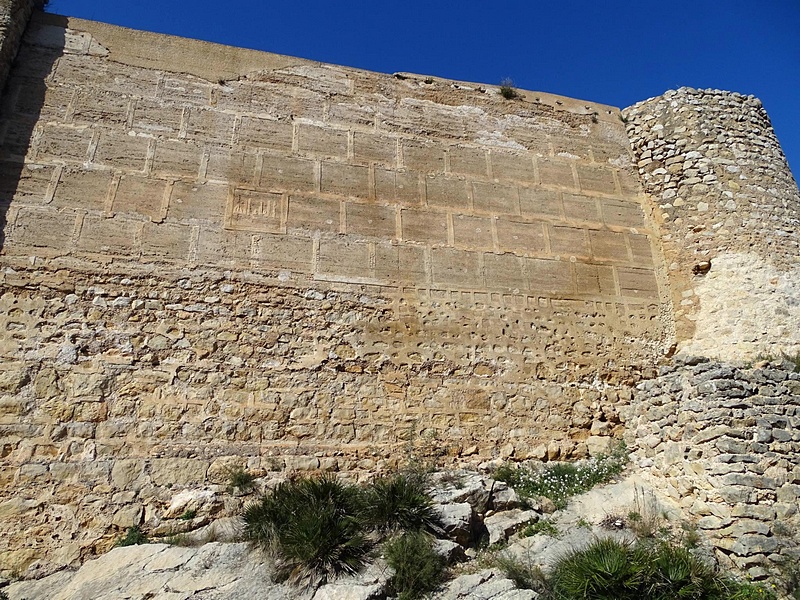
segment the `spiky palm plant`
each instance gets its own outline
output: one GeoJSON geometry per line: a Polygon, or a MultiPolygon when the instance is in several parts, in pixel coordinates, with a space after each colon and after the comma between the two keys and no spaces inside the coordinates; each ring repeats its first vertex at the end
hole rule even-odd
{"type": "Polygon", "coordinates": [[[328,476],[281,483],[277,488],[246,508],[243,515],[246,537],[273,555],[278,576],[300,586],[314,586],[330,580],[341,574],[356,573],[365,565],[372,545],[364,534],[363,501],[360,489],[328,476]]]}

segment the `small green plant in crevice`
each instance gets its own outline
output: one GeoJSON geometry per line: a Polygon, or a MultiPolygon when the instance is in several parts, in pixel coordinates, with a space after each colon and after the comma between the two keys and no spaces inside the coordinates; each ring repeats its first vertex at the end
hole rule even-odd
{"type": "Polygon", "coordinates": [[[522,589],[530,589],[543,594],[546,590],[546,579],[540,567],[532,562],[529,558],[526,560],[519,558],[507,552],[501,552],[495,554],[486,561],[488,566],[499,569],[505,574],[508,579],[512,580],[517,588],[522,589]]]}
{"type": "Polygon", "coordinates": [[[679,544],[685,548],[690,549],[696,548],[700,545],[701,537],[695,525],[688,522],[682,522],[680,525],[680,529],[679,536],[677,540],[679,544]]]}
{"type": "Polygon", "coordinates": [[[669,537],[669,532],[665,533],[666,517],[655,495],[647,492],[637,486],[634,490],[634,500],[633,507],[627,516],[627,527],[639,538],[662,538],[669,537]]]}
{"type": "Polygon", "coordinates": [[[390,594],[397,596],[398,600],[414,600],[436,589],[442,582],[445,569],[445,560],[435,552],[433,537],[421,531],[409,531],[387,542],[384,548],[384,552],[388,565],[394,570],[394,574],[388,583],[390,594]]]}
{"type": "Polygon", "coordinates": [[[140,528],[139,526],[128,527],[125,535],[118,540],[115,545],[118,547],[122,547],[149,543],[149,539],[140,528]]]}
{"type": "Polygon", "coordinates": [[[627,449],[621,444],[608,455],[600,455],[592,459],[578,463],[558,463],[546,464],[538,469],[527,467],[514,468],[510,465],[503,465],[495,471],[494,478],[509,484],[523,497],[541,496],[551,499],[558,509],[564,509],[570,497],[587,491],[599,484],[608,482],[622,471],[628,460],[627,449]]]}
{"type": "Polygon", "coordinates": [[[174,546],[185,547],[190,547],[196,545],[200,545],[194,542],[186,533],[178,533],[176,534],[168,535],[163,538],[163,543],[174,546]]]}
{"type": "Polygon", "coordinates": [[[180,520],[188,521],[194,519],[197,515],[197,511],[192,509],[186,509],[179,517],[180,520]]]}
{"type": "Polygon", "coordinates": [[[557,526],[547,519],[539,519],[539,520],[528,524],[521,530],[520,535],[522,537],[529,537],[540,534],[554,538],[558,538],[561,534],[557,526]]]}
{"type": "Polygon", "coordinates": [[[500,92],[501,96],[507,100],[512,100],[518,98],[519,94],[515,88],[513,82],[510,78],[504,78],[500,84],[500,92]]]}
{"type": "Polygon", "coordinates": [[[776,592],[772,588],[760,583],[728,581],[726,585],[727,596],[720,596],[720,599],[729,600],[777,600],[776,592]]]}
{"type": "Polygon", "coordinates": [[[228,485],[229,491],[239,490],[245,492],[252,490],[255,484],[255,477],[250,473],[241,467],[237,467],[228,471],[228,485]]]}

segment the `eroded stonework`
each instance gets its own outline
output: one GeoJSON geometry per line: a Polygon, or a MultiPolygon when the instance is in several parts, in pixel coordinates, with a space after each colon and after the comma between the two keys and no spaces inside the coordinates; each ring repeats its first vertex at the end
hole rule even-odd
{"type": "MultiPolygon", "coordinates": [[[[127,526],[158,530],[175,493],[225,483],[232,467],[245,467],[253,473],[324,469],[357,474],[395,467],[422,445],[446,464],[478,464],[490,459],[559,459],[599,452],[624,433],[620,414],[630,407],[635,383],[654,376],[665,355],[715,337],[719,330],[700,327],[721,311],[709,299],[742,281],[724,274],[748,264],[740,244],[714,248],[711,271],[697,279],[695,257],[652,198],[675,187],[642,154],[655,130],[646,108],[632,108],[627,122],[615,108],[530,91],[508,101],[493,87],[407,74],[384,75],[38,13],[28,27],[3,93],[0,117],[0,201],[3,235],[0,262],[0,557],[3,570],[42,574],[107,550],[127,526]]],[[[794,314],[796,254],[788,250],[764,272],[783,295],[769,310],[794,314]]],[[[694,162],[682,162],[677,191],[703,192],[691,180],[694,162]]],[[[790,196],[781,210],[786,238],[797,208],[790,196]]],[[[737,345],[737,352],[776,347],[773,336],[767,344],[737,345]]],[[[785,162],[768,172],[787,186],[785,162]]],[[[702,225],[734,238],[731,225],[702,225]]],[[[746,171],[750,154],[726,164],[746,171]]],[[[767,188],[765,206],[782,195],[767,188]]],[[[763,293],[762,279],[753,279],[753,293],[763,293]]]]}

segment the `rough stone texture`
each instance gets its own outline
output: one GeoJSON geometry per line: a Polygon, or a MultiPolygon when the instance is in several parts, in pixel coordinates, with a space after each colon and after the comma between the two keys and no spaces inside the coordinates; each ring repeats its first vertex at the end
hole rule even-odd
{"type": "MultiPolygon", "coordinates": [[[[299,596],[297,590],[285,585],[274,583],[269,576],[269,570],[257,553],[250,550],[247,544],[210,543],[198,548],[190,548],[153,544],[117,548],[97,559],[87,563],[77,572],[63,571],[37,581],[15,583],[7,588],[10,600],[73,600],[77,599],[112,600],[127,598],[134,600],[218,600],[234,598],[259,598],[267,600],[281,600],[299,596]]],[[[365,599],[370,596],[345,595],[328,589],[318,597],[332,600],[365,599]]]]}
{"type": "Polygon", "coordinates": [[[0,98],[1,98],[12,62],[16,56],[24,31],[33,10],[37,8],[42,8],[45,0],[0,0],[0,98]]]}
{"type": "Polygon", "coordinates": [[[760,354],[776,355],[781,351],[792,353],[800,352],[800,193],[761,102],[753,97],[723,91],[682,88],[625,109],[624,114],[644,190],[654,198],[654,220],[658,221],[665,258],[668,265],[680,351],[687,355],[703,355],[729,360],[748,360],[760,354]]]}
{"type": "Polygon", "coordinates": [[[629,385],[648,373],[668,339],[670,305],[662,303],[658,258],[619,112],[609,107],[531,92],[510,103],[494,88],[407,75],[383,75],[40,14],[29,27],[2,106],[0,161],[4,231],[0,296],[0,424],[2,435],[0,502],[14,519],[1,522],[0,560],[10,570],[58,568],[104,552],[127,526],[159,527],[176,493],[225,484],[225,470],[233,460],[259,474],[273,469],[362,471],[389,468],[408,457],[407,448],[421,445],[449,461],[478,463],[493,458],[585,456],[585,438],[596,421],[608,435],[619,435],[618,406],[630,397],[629,385]]]}
{"type": "MultiPolygon", "coordinates": [[[[226,544],[212,543],[199,548],[185,548],[154,544],[115,549],[102,557],[87,563],[77,572],[63,571],[37,581],[15,583],[6,589],[10,600],[73,600],[77,599],[108,600],[215,600],[242,599],[284,600],[288,598],[307,598],[311,600],[375,600],[386,598],[385,584],[389,573],[385,567],[370,570],[357,578],[344,578],[308,593],[270,580],[266,566],[245,544],[226,544]]],[[[497,570],[485,570],[475,574],[460,576],[444,585],[433,597],[440,600],[534,600],[539,596],[530,590],[518,590],[510,580],[497,570]]]]}
{"type": "MultiPolygon", "coordinates": [[[[227,474],[236,466],[260,475],[279,470],[379,471],[422,453],[455,466],[502,460],[574,458],[601,451],[624,430],[619,417],[631,400],[631,386],[654,375],[657,362],[679,342],[682,349],[729,357],[798,350],[797,190],[758,101],[729,93],[682,90],[628,109],[627,128],[616,108],[533,92],[505,101],[496,88],[407,74],[386,75],[40,14],[28,28],[0,105],[0,558],[4,572],[46,573],[105,552],[130,525],[165,534],[183,502],[197,504],[197,526],[241,509],[241,499],[226,492],[227,474]],[[732,290],[754,296],[742,313],[732,290]]],[[[742,505],[742,515],[715,514],[737,539],[734,555],[771,552],[773,533],[754,523],[769,521],[749,499],[774,495],[775,517],[790,519],[800,486],[781,479],[783,463],[752,470],[744,459],[715,467],[716,504],[742,505]]],[[[772,380],[754,395],[730,383],[728,399],[708,413],[707,435],[720,455],[750,456],[750,444],[793,444],[793,425],[757,429],[755,442],[717,430],[739,427],[740,411],[762,410],[753,398],[767,397],[781,419],[794,418],[792,404],[772,389],[788,384],[772,380]]],[[[639,452],[668,455],[661,420],[680,417],[672,400],[627,430],[639,452]]],[[[6,6],[0,64],[10,64],[12,33],[22,31],[27,14],[6,6]]],[[[471,491],[461,499],[476,515],[490,509],[484,484],[467,481],[471,491]]],[[[712,385],[739,377],[727,366],[712,385]]]]}
{"type": "Polygon", "coordinates": [[[512,581],[505,577],[498,569],[489,569],[474,573],[460,576],[447,584],[444,590],[431,595],[434,600],[476,600],[480,599],[513,600],[536,600],[539,596],[536,592],[529,590],[517,589],[512,581]]]}
{"type": "Polygon", "coordinates": [[[798,501],[800,476],[800,375],[791,363],[763,363],[754,368],[740,368],[724,363],[692,360],[688,363],[663,368],[660,378],[639,383],[633,403],[624,412],[626,435],[634,460],[645,469],[649,482],[668,493],[711,539],[724,563],[746,569],[756,565],[797,556],[798,501]]]}

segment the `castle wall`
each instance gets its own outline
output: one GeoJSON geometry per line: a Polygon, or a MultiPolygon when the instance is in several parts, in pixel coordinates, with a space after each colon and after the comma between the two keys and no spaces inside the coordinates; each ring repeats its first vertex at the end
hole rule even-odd
{"type": "Polygon", "coordinates": [[[630,397],[629,385],[652,372],[652,365],[671,343],[671,312],[660,249],[631,160],[624,124],[614,108],[532,92],[508,101],[494,88],[411,75],[390,76],[40,14],[30,26],[4,96],[0,130],[4,232],[0,292],[0,387],[2,560],[7,569],[52,568],[101,552],[129,525],[157,527],[172,495],[187,487],[224,485],[232,464],[257,473],[272,469],[375,470],[399,464],[415,444],[434,448],[444,461],[478,463],[490,458],[569,458],[596,451],[621,432],[617,411],[630,397]]]}
{"type": "Polygon", "coordinates": [[[489,459],[570,459],[601,451],[624,430],[640,463],[716,536],[720,552],[745,569],[785,553],[773,520],[797,517],[785,506],[795,502],[795,374],[738,369],[694,359],[650,382],[664,356],[676,351],[735,360],[799,351],[798,192],[762,107],[753,97],[684,88],[624,110],[532,91],[507,100],[493,87],[409,74],[386,75],[36,13],[17,49],[31,4],[5,1],[0,12],[0,68],[16,56],[0,106],[0,568],[41,574],[101,552],[129,525],[159,532],[172,497],[186,488],[224,490],[231,469],[372,471],[395,467],[420,448],[445,464],[478,464],[489,459]]]}
{"type": "Polygon", "coordinates": [[[654,220],[658,222],[669,275],[680,352],[743,362],[760,355],[797,354],[800,350],[800,193],[772,128],[769,117],[758,99],[729,92],[683,88],[638,104],[623,111],[645,191],[654,198],[654,220]]]}
{"type": "Polygon", "coordinates": [[[0,0],[0,93],[2,93],[12,63],[17,53],[24,31],[32,12],[36,8],[41,8],[44,0],[0,0]]]}
{"type": "Polygon", "coordinates": [[[794,560],[800,551],[795,536],[800,519],[797,502],[800,497],[800,432],[800,375],[795,364],[789,361],[761,362],[756,367],[740,368],[730,364],[693,358],[686,363],[661,368],[658,378],[638,383],[633,402],[623,412],[627,440],[633,459],[655,486],[668,492],[711,540],[724,564],[740,568],[754,578],[762,578],[771,565],[794,560]]]}

